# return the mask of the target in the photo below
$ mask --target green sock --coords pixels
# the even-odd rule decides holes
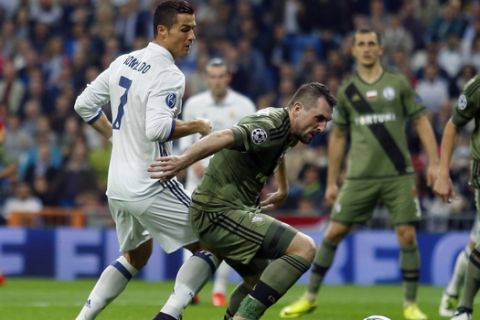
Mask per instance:
[[[308,288],[308,292],[312,294],[317,294],[323,282],[323,280],[328,270],[332,264],[336,253],[337,246],[328,240],[324,238],[317,251],[313,265],[309,281]]]
[[[228,314],[232,315],[236,313],[241,303],[244,299],[251,291],[244,283],[240,283],[234,290],[231,294],[229,300],[228,308],[227,310]]]
[[[297,281],[299,277],[309,269],[310,263],[301,257],[294,255],[285,255],[280,258],[273,261],[266,267],[261,276],[259,283],[263,283],[281,296]],[[254,289],[252,295],[260,301],[264,302],[262,298],[258,296],[259,290],[261,289],[257,283]],[[272,301],[272,297],[268,297],[268,301]]]
[[[260,318],[263,314],[267,308],[266,306],[262,304],[262,303],[251,296],[247,295],[243,300],[241,303],[237,312],[235,315],[238,315],[245,319],[251,320],[255,320],[260,319]]]
[[[236,314],[249,319],[259,319],[265,311],[268,308],[281,298],[284,294],[298,279],[301,275],[307,271],[310,265],[308,261],[299,256],[293,255],[285,255],[273,261],[266,267],[257,283],[250,294],[242,301]]]
[[[415,302],[417,297],[418,283],[419,277],[420,261],[418,248],[415,244],[414,246],[400,246],[400,265],[402,274],[405,293],[404,292],[405,301]]]
[[[473,310],[473,304],[475,296],[480,286],[480,244],[477,244],[476,248],[472,252],[469,259],[469,263],[467,268],[465,281],[465,285],[460,305],[468,308]]]

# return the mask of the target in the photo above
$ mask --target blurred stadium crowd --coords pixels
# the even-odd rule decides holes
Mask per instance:
[[[438,140],[462,87],[480,68],[480,2],[453,0],[345,0],[341,1],[307,0],[191,0],[196,9],[197,40],[189,56],[178,63],[188,79],[185,98],[207,89],[203,77],[204,66],[211,57],[221,56],[228,62],[233,74],[232,88],[253,98],[259,108],[270,106],[283,106],[299,84],[308,81],[319,81],[328,85],[333,92],[353,68],[350,53],[352,31],[364,25],[371,25],[381,33],[384,50],[384,66],[404,72],[430,111],[432,123]],[[12,210],[38,209],[45,206],[80,207],[90,216],[89,225],[111,225],[104,195],[107,176],[110,144],[99,136],[74,113],[73,106],[77,94],[122,52],[145,46],[153,36],[151,12],[157,1],[142,0],[0,0],[0,104],[2,135],[0,182],[1,216],[6,218]],[[469,133],[462,135],[455,152],[452,171],[458,195],[451,205],[442,204],[428,189],[423,178],[425,156],[421,152],[419,139],[407,128],[414,162],[418,175],[419,193],[425,221],[421,228],[431,231],[444,231],[448,228],[468,229],[474,214],[473,193],[468,187],[469,165]],[[308,146],[299,145],[287,156],[291,195],[281,211],[291,214],[327,215],[329,211],[322,203],[327,162],[326,153],[327,136],[321,136]],[[372,223],[385,227],[384,212],[380,207]],[[273,180],[265,189],[275,187]]]

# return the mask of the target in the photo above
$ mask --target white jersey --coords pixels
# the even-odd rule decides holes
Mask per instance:
[[[233,90],[229,89],[224,100],[218,103],[215,101],[209,90],[190,97],[185,103],[182,115],[182,119],[186,121],[201,118],[210,120],[213,130],[220,130],[230,128],[236,124],[242,118],[256,112],[255,104],[247,97]],[[197,176],[190,166],[187,171],[187,176],[185,190],[191,194],[200,182],[202,177]],[[187,148],[200,138],[199,133],[181,138],[179,146],[182,151]],[[208,158],[201,160],[205,168],[208,164]]]
[[[147,169],[157,156],[171,154],[173,144],[169,140],[175,129],[175,119],[181,111],[181,105],[185,87],[185,79],[184,75],[175,64],[173,57],[166,49],[155,43],[151,42],[144,48],[119,57],[87,87],[77,99],[75,105],[75,110],[86,122],[93,123],[101,114],[101,107],[110,101],[112,111],[113,145],[109,169],[107,193],[108,197],[112,199],[128,201],[135,201],[145,199],[162,191],[165,185],[149,177]]]

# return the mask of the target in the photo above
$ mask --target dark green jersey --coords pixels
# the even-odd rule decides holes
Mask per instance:
[[[287,109],[267,108],[260,111],[253,115],[245,117],[234,127],[235,143],[230,149],[224,149],[214,155],[210,162],[201,182],[192,196],[192,206],[200,205],[203,210],[212,210],[227,206],[236,208],[256,205],[259,194],[264,184],[277,166],[279,161],[287,150],[299,141],[290,134],[290,122]]]
[[[475,123],[475,127],[471,137],[471,150],[472,158],[476,160],[480,160],[480,89],[480,75],[477,75],[466,84],[463,92],[459,98],[453,113],[452,120],[455,125],[461,128],[471,120],[474,119]]]
[[[419,102],[415,92],[407,80],[403,75],[385,70],[381,77],[373,84],[366,83],[356,73],[343,83],[339,90],[337,105],[334,111],[333,121],[336,126],[344,128],[350,131],[351,144],[348,155],[347,166],[347,178],[382,178],[414,173],[407,144],[405,129],[406,119],[417,117],[426,110],[425,106]]]

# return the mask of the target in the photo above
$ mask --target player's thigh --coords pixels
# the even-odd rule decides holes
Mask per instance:
[[[138,219],[135,213],[131,211],[131,202],[109,199],[108,201],[111,214],[115,223],[117,238],[119,243],[119,247],[122,252],[125,252],[133,250],[149,239],[151,239],[151,236],[143,225]],[[135,202],[137,204],[136,208],[140,211],[143,209],[148,208],[151,202],[150,200],[145,200],[147,201]]]
[[[413,223],[419,221],[421,218],[421,212],[417,195],[415,180],[414,175],[404,176],[397,178],[389,179],[382,182],[382,196],[381,200],[389,212],[392,218],[393,224],[397,225],[400,224]]]
[[[156,195],[148,209],[140,215],[139,219],[149,232],[154,239],[159,242],[162,248],[168,253],[172,252],[187,245],[198,241],[198,237],[193,232],[190,220],[188,207],[189,203],[185,201],[186,193],[179,195],[181,189],[184,193],[183,188],[174,191],[167,189]]]
[[[345,181],[340,190],[336,201],[332,208],[331,220],[347,225],[364,223],[372,217],[373,211],[378,202],[380,189],[377,181],[365,180],[353,180],[349,179]]]
[[[265,215],[254,209],[250,211],[226,209],[224,211],[216,212],[197,211],[195,208],[191,208],[192,216],[192,223],[199,235],[201,242],[217,254],[223,257],[228,261],[235,261],[240,263],[247,264],[254,258],[262,258],[266,259],[278,256],[280,251],[284,251],[295,234],[294,229],[267,215]]]

